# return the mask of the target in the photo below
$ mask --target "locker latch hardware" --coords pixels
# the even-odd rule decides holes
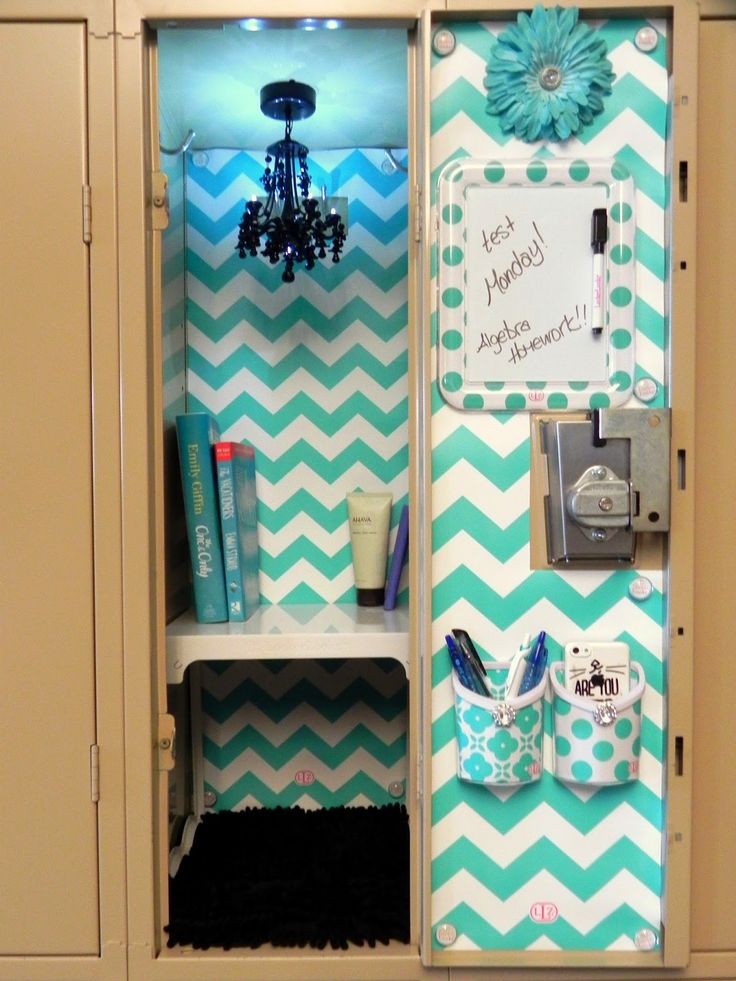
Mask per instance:
[[[158,717],[158,729],[157,752],[158,759],[157,766],[158,770],[169,771],[174,768],[176,748],[175,741],[176,737],[175,720],[173,716],[169,714],[163,714]]]
[[[540,421],[542,451],[546,457],[548,493],[545,498],[545,518],[548,559],[551,564],[580,562],[633,563],[636,533],[644,531],[664,532],[669,530],[670,411],[666,409],[599,409],[581,419],[559,418]]]
[[[169,224],[168,183],[168,177],[163,171],[153,171],[151,175],[151,194],[152,230],[163,230],[167,228]]]
[[[607,466],[597,465],[586,469],[569,492],[566,505],[570,514],[580,527],[584,535],[592,540],[602,540],[602,533],[594,534],[597,529],[605,530],[606,536],[612,529],[625,528],[630,524],[632,508],[630,481],[621,479]]]

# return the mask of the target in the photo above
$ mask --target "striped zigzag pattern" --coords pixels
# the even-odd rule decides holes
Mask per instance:
[[[167,516],[166,555],[167,620],[176,615],[191,604],[191,595],[189,553],[183,516],[178,471],[178,450],[175,431],[175,417],[186,410],[186,330],[185,168],[187,163],[182,155],[162,154],[161,166],[168,179],[169,222],[162,238],[162,374],[163,396],[166,512]]]
[[[215,809],[236,809],[248,806],[299,806],[309,809],[317,807],[384,805],[396,799],[388,789],[394,783],[404,789],[406,777],[406,677],[402,666],[393,661],[379,659],[370,661],[306,661],[214,663],[202,668],[203,788],[216,796]]]
[[[169,223],[162,240],[162,310],[163,384],[164,388],[163,401],[166,422],[171,422],[176,415],[184,410],[185,372],[185,335],[184,326],[186,315],[186,267],[184,225],[184,169],[182,156],[162,155],[162,169],[168,179]]]
[[[542,949],[634,950],[637,930],[660,931],[664,818],[663,785],[665,676],[663,663],[665,602],[662,569],[641,571],[562,572],[530,569],[529,518],[530,427],[527,413],[459,412],[444,403],[434,379],[432,395],[432,841],[432,925],[451,924],[458,934],[451,950]],[[574,637],[625,640],[646,674],[639,779],[621,787],[595,789],[558,783],[551,770],[553,747],[550,705],[544,708],[544,772],[540,781],[515,790],[487,788],[457,780],[454,706],[444,635],[453,625],[466,627],[487,659],[508,659],[524,634],[547,630],[552,660],[560,659],[563,645]],[[655,405],[666,404],[665,211],[667,203],[665,156],[668,110],[664,35],[652,55],[638,51],[632,41],[643,22],[629,19],[601,24],[617,81],[603,113],[573,141],[545,146],[524,144],[502,133],[495,118],[486,114],[485,67],[494,37],[505,24],[449,23],[458,43],[452,56],[433,59],[431,82],[431,164],[434,189],[439,172],[449,160],[469,156],[501,160],[539,156],[590,159],[614,156],[630,168],[637,188],[636,283],[636,378],[651,377],[660,386]],[[629,583],[643,573],[655,586],[649,600],[637,603],[629,596]]]
[[[262,601],[267,603],[354,602],[345,494],[352,489],[390,489],[394,495],[393,528],[406,498],[408,482],[407,296],[407,177],[400,171],[387,177],[379,167],[384,156],[378,151],[329,151],[309,155],[313,187],[348,199],[349,232],[341,262],[320,261],[311,272],[300,268],[292,285],[281,281],[281,270],[260,257],[241,260],[234,250],[244,201],[262,190],[257,182],[264,169],[262,154],[211,150],[206,166],[190,166],[187,187],[188,398],[190,410],[205,409],[216,414],[224,438],[251,441],[256,451]]]
[[[407,340],[407,195],[405,174],[384,175],[381,152],[355,150],[309,155],[313,184],[348,200],[349,233],[341,263],[321,262],[310,272],[298,269],[295,284],[283,284],[280,271],[262,258],[241,260],[233,250],[244,201],[261,190],[262,154],[213,150],[201,167],[188,155],[184,183],[178,171],[170,174],[171,221],[165,240],[165,397],[178,412],[184,330],[176,330],[182,295],[186,295],[186,408],[215,414],[224,438],[251,441],[256,449],[262,603],[345,602],[355,600],[344,494],[352,488],[393,490],[395,526],[407,492],[408,443]],[[285,805],[324,806],[389,802],[388,785],[406,778],[406,700],[404,670],[381,671],[371,680],[363,664],[334,671],[330,664],[293,667],[249,663],[202,669],[202,754],[204,787],[216,794],[218,808]],[[183,232],[177,191],[185,186],[186,236]]]

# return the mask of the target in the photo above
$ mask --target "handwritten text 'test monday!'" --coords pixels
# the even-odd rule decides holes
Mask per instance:
[[[511,254],[512,258],[507,267],[499,269],[493,266],[490,276],[484,277],[487,294],[487,304],[490,308],[495,297],[505,295],[516,281],[522,279],[529,270],[542,266],[545,261],[544,251],[546,244],[536,221],[532,219],[531,224],[535,233],[530,243],[523,249],[513,249]],[[505,215],[505,220],[489,231],[484,229],[482,233],[482,245],[485,254],[491,254],[497,246],[509,239],[516,229],[516,224],[509,215]]]

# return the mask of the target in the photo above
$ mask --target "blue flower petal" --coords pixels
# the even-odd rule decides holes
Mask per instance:
[[[501,129],[529,142],[537,140],[564,140],[576,133],[603,109],[603,97],[610,94],[614,75],[606,55],[606,44],[601,35],[579,21],[577,8],[546,8],[537,4],[529,15],[520,11],[515,22],[499,35],[491,48],[484,84],[488,92],[486,110],[492,115],[498,116]],[[540,75],[545,67],[558,67],[563,79],[557,89],[549,91],[541,86]]]

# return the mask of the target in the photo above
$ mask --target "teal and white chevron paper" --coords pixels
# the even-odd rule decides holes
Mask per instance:
[[[369,661],[255,661],[207,664],[202,671],[202,725],[205,790],[215,794],[215,809],[235,809],[247,806],[298,806],[302,807],[383,805],[395,799],[388,788],[397,784],[401,800],[406,778],[406,676],[402,666],[392,660],[378,659]]]
[[[345,495],[350,489],[389,489],[393,492],[392,542],[408,486],[408,387],[407,184],[405,172],[383,173],[384,152],[358,149],[309,154],[313,192],[348,198],[349,233],[341,262],[319,261],[312,271],[297,270],[294,284],[282,283],[280,268],[259,257],[241,260],[234,249],[245,200],[263,191],[258,182],[264,168],[264,152],[213,151],[188,157],[186,179],[187,408],[215,413],[224,439],[249,440],[256,448],[261,602],[267,604],[335,603],[355,601]],[[406,779],[406,680],[402,666],[380,661],[374,664],[249,662],[202,669],[202,725],[205,787],[217,795],[218,808],[299,804],[306,806],[388,802],[388,785]],[[173,297],[179,266],[167,266]]]
[[[166,595],[167,619],[171,619],[188,606],[191,601],[189,553],[181,499],[175,426],[175,417],[186,410],[186,303],[185,158],[180,154],[161,154],[161,168],[168,180],[169,223],[162,237],[161,291],[162,295],[162,376],[167,529],[166,534],[166,566],[167,572]]]
[[[263,154],[210,150],[206,167],[190,166],[187,190],[188,393],[190,410],[207,409],[217,416],[224,439],[249,440],[256,450],[262,602],[349,602],[355,599],[345,499],[347,490],[390,489],[394,498],[392,526],[395,530],[408,487],[407,286],[407,183],[402,170],[388,176],[381,170],[382,151],[328,151],[309,154],[314,193],[324,186],[328,195],[348,197],[349,233],[341,262],[319,261],[311,272],[299,268],[294,283],[282,283],[280,268],[259,257],[240,260],[234,249],[245,200],[262,190],[257,182],[264,169]]]
[[[531,570],[529,542],[530,419],[526,412],[461,411],[444,402],[434,377],[432,391],[432,746],[431,917],[434,946],[437,926],[450,924],[458,935],[450,950],[537,949],[636,950],[636,934],[644,927],[659,936],[663,877],[665,713],[665,579],[661,569],[598,572]],[[595,789],[562,784],[551,771],[552,737],[549,709],[545,719],[545,770],[540,781],[517,789],[489,789],[457,780],[453,694],[443,635],[454,626],[468,629],[485,658],[507,660],[527,632],[548,631],[551,658],[560,658],[563,644],[576,637],[625,640],[646,674],[639,779],[624,786]],[[577,159],[614,158],[631,171],[636,188],[635,284],[635,381],[647,376],[659,385],[654,405],[666,405],[667,318],[666,247],[668,86],[665,25],[656,23],[660,36],[654,53],[643,53],[633,44],[637,30],[647,22],[630,19],[600,23],[617,80],[603,112],[575,139],[552,145],[526,144],[502,134],[495,117],[486,114],[485,67],[494,38],[506,25],[447,21],[458,42],[452,55],[433,58],[431,74],[431,172],[435,191],[439,173],[449,161],[469,157],[501,161],[536,157]],[[638,603],[629,596],[629,583],[643,573],[655,586],[649,599]],[[437,320],[435,309],[432,328],[436,356]],[[434,248],[433,271],[440,261]]]

